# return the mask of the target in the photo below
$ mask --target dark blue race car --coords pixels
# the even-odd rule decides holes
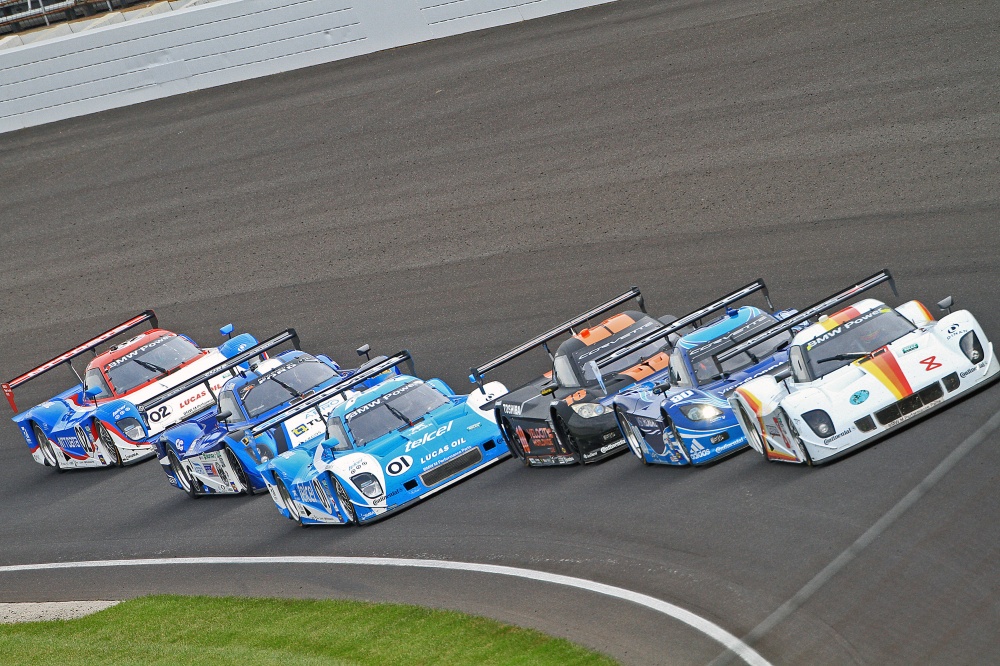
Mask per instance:
[[[283,409],[351,376],[355,370],[342,371],[338,364],[325,355],[313,355],[300,350],[295,330],[289,329],[238,355],[229,365],[235,376],[217,392],[215,406],[195,418],[168,430],[156,442],[157,455],[170,483],[193,497],[210,494],[251,494],[266,487],[256,468],[260,463],[315,437],[317,433],[325,433],[325,427],[304,422],[294,424],[271,439],[268,447],[247,437],[245,432]],[[266,352],[290,341],[294,348],[267,358]],[[208,378],[199,376],[174,391],[188,390]],[[329,411],[337,401],[320,407]],[[367,354],[367,345],[359,349],[359,354]]]
[[[619,394],[614,401],[614,411],[630,449],[644,464],[701,465],[716,461],[745,449],[748,443],[727,401],[729,394],[742,384],[762,375],[777,375],[788,370],[788,348],[792,334],[786,331],[721,364],[715,359],[720,353],[746,339],[774,326],[797,312],[793,309],[774,311],[762,282],[761,287],[770,311],[751,306],[727,308],[725,314],[681,338],[673,352],[667,369],[649,377],[646,381]]]

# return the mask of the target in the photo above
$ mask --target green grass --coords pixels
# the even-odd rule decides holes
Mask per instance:
[[[325,600],[298,600],[161,596],[150,596],[129,601],[89,616],[73,620],[0,625],[0,664],[22,664],[66,666],[104,664],[119,666],[161,664],[170,665],[324,664],[422,665],[455,664],[547,664],[568,665],[615,664],[613,660],[561,639],[483,618],[404,605]]]

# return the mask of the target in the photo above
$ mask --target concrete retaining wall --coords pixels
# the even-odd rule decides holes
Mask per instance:
[[[423,41],[521,21],[614,0],[219,0],[211,3],[98,28],[0,52],[0,133],[196,90],[287,71]]]

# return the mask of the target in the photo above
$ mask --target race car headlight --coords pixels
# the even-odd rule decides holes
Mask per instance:
[[[680,406],[680,409],[686,418],[692,421],[696,421],[709,420],[717,417],[723,414],[722,410],[712,405],[697,403]]]
[[[570,406],[574,411],[583,418],[591,418],[600,416],[608,410],[603,405],[595,403],[577,403]]]
[[[960,340],[960,347],[962,351],[972,363],[976,364],[983,360],[984,356],[984,351],[981,343],[975,331],[970,331],[963,336]]]
[[[131,417],[127,417],[116,421],[117,428],[130,439],[134,441],[140,440],[145,437],[145,432],[141,424],[137,419]]]
[[[816,435],[825,438],[834,434],[835,430],[831,417],[824,410],[812,410],[803,414],[804,419]]]
[[[351,477],[352,483],[357,487],[364,496],[370,499],[375,499],[383,495],[383,489],[380,483],[376,477],[369,473],[361,473]]]

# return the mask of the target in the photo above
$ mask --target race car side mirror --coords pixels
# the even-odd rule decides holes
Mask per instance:
[[[671,388],[671,385],[669,381],[663,382],[655,385],[652,390],[656,394],[660,394]]]
[[[360,356],[365,356],[366,360],[370,360],[370,344],[365,344],[356,349],[356,353]]]
[[[545,396],[552,395],[556,390],[556,385],[549,385],[544,387],[540,390],[541,395]]]
[[[85,395],[87,398],[94,399],[101,395],[102,391],[101,387],[93,387],[86,390]]]
[[[232,411],[222,411],[217,414],[216,419],[220,422],[227,421],[232,415]]]
[[[221,334],[227,336],[230,340],[235,327],[231,323],[223,326],[219,329]]]
[[[950,315],[954,302],[953,296],[949,296],[939,301],[937,305],[940,309],[949,313]]]

